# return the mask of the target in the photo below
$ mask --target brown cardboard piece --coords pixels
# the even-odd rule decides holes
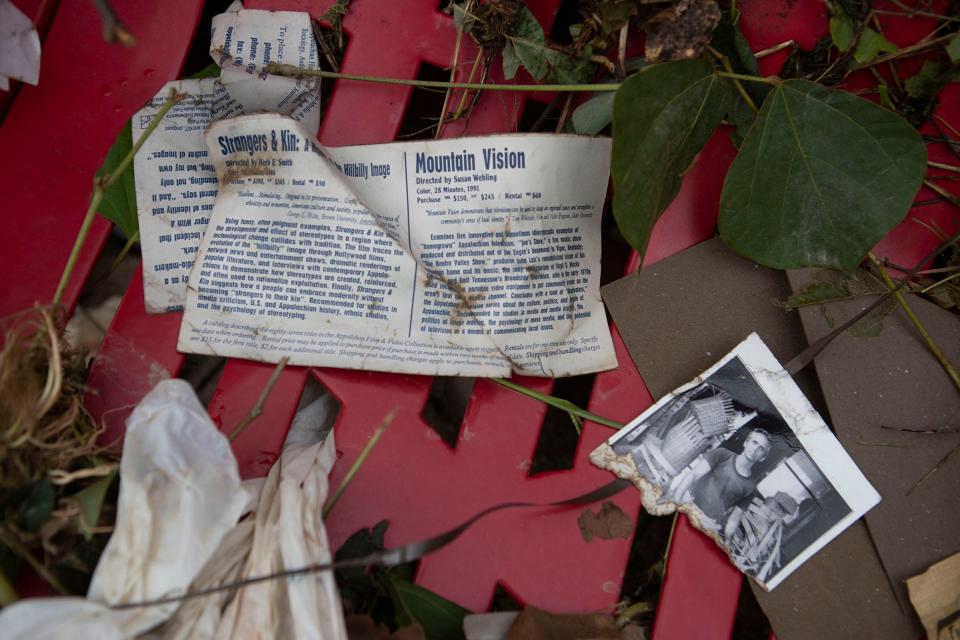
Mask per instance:
[[[960,433],[924,434],[893,431],[881,426],[928,430],[960,427],[960,394],[925,345],[899,305],[885,321],[881,334],[876,338],[840,336],[816,358],[815,366],[837,437],[883,498],[879,505],[866,514],[867,525],[903,611],[911,610],[905,581],[944,557],[960,551],[960,513],[955,500],[960,493],[960,455],[956,455],[907,495],[911,488],[945,455],[960,443]],[[909,295],[908,303],[951,362],[960,367],[960,318],[921,297]],[[829,303],[825,312],[816,305],[799,309],[806,335],[811,342],[830,332],[827,316],[837,325],[852,316],[877,298],[870,296],[853,300]],[[788,274],[796,290],[811,282],[813,270],[802,270]]]
[[[787,313],[773,304],[772,299],[785,299],[791,292],[784,272],[763,268],[730,252],[717,238],[657,263],[635,275],[629,275],[603,288],[601,292],[629,351],[654,398],[658,398],[702,372],[754,330],[783,363],[807,347],[798,313]],[[853,637],[913,639],[923,632],[915,615],[901,611],[863,521],[859,521],[814,556],[772,593],[750,584],[780,640],[848,638]],[[797,376],[797,383],[818,410],[823,407],[812,368]]]

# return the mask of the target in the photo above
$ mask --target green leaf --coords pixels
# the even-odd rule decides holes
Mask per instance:
[[[584,102],[575,109],[571,117],[573,128],[576,133],[588,135],[597,135],[613,121],[613,108],[616,92],[601,92]]]
[[[850,49],[854,41],[856,35],[854,22],[847,14],[840,9],[838,9],[837,13],[830,18],[829,23],[830,36],[833,43],[839,51],[846,52]]]
[[[93,529],[97,526],[105,497],[118,472],[114,471],[69,497],[78,502],[80,509],[80,513],[77,519],[78,528],[86,540],[90,540],[93,535]]]
[[[519,14],[512,34],[505,34],[507,41],[502,52],[504,77],[511,80],[515,75],[518,68],[521,63],[536,81],[565,84],[575,84],[583,82],[592,74],[593,68],[588,56],[576,58],[549,46],[540,25],[528,8],[524,7]]]
[[[869,62],[875,59],[881,52],[886,53],[891,53],[897,50],[896,46],[877,32],[869,28],[865,28],[861,33],[854,52],[854,59],[861,64]]]
[[[54,508],[56,500],[54,489],[48,479],[44,478],[33,483],[29,488],[20,503],[17,512],[18,527],[29,532],[36,532],[48,520]]]
[[[220,67],[215,63],[211,63],[199,71],[187,77],[186,79],[218,78],[220,74]]]
[[[847,334],[855,337],[876,337],[880,335],[884,325],[884,320],[898,307],[898,301],[894,296],[881,303],[852,325],[846,331]]]
[[[844,282],[815,282],[805,287],[788,297],[785,303],[786,308],[795,308],[851,298],[851,293]]]
[[[915,99],[930,101],[934,100],[944,84],[941,79],[942,71],[940,64],[932,60],[926,61],[918,72],[904,82],[904,87],[908,96]]]
[[[106,192],[99,209],[100,214],[118,226],[129,239],[138,231],[138,227],[134,171],[132,162],[120,177]],[[108,151],[103,164],[96,174],[98,178],[105,175],[112,175],[126,155],[132,150],[131,124],[129,120],[121,130],[115,141]]]
[[[733,91],[729,84],[714,74],[712,66],[703,59],[694,59],[653,65],[628,78],[617,92],[614,105],[612,168],[614,192],[613,211],[621,232],[642,258],[655,222],[680,190],[681,177],[718,125],[732,102]]]
[[[881,83],[877,87],[880,98],[880,102],[883,107],[891,110],[895,110],[890,94],[889,89],[886,84]]]
[[[733,250],[762,264],[777,268],[824,266],[849,270],[857,265],[870,248],[907,214],[926,169],[926,150],[920,135],[903,118],[869,101],[804,80],[788,80],[773,89],[726,176],[721,198],[719,228],[721,237]]]
[[[384,535],[389,523],[384,519],[371,528],[364,528],[351,535],[335,553],[335,560],[339,561],[360,558],[384,550]],[[336,573],[338,580],[360,587],[370,587],[374,586],[370,575],[361,567],[337,569]]]
[[[400,627],[418,623],[422,625],[429,640],[444,640],[464,637],[463,628],[463,619],[470,611],[420,586],[394,575],[388,575],[389,592],[397,613],[397,622]]]
[[[957,64],[960,60],[960,33],[959,33],[953,37],[946,46],[946,51],[952,63]]]

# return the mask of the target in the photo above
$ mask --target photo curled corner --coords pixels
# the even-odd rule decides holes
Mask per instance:
[[[644,509],[657,516],[679,511],[686,514],[693,525],[714,540],[726,552],[734,565],[768,591],[774,588],[807,559],[879,502],[880,498],[800,390],[758,336],[754,333],[700,376],[664,397],[589,454],[592,463],[632,482],[641,490]]]

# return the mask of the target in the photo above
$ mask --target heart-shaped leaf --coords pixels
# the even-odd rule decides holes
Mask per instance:
[[[701,59],[654,64],[626,80],[616,94],[614,108],[612,166],[611,170],[614,188],[613,210],[620,230],[629,243],[643,256],[654,224],[679,191],[682,176],[733,103],[733,91],[728,82],[714,74],[712,65]]]
[[[926,169],[926,149],[918,132],[900,116],[866,100],[804,80],[788,80],[772,89],[727,175],[722,189],[719,233],[730,248],[758,263],[777,268],[816,266],[852,269],[889,230],[904,218],[921,183]]]
[[[512,80],[521,64],[535,80],[564,84],[577,84],[586,81],[594,71],[588,55],[573,57],[550,46],[538,21],[528,8],[522,7],[512,34],[505,34],[506,42],[502,53],[504,77]]]

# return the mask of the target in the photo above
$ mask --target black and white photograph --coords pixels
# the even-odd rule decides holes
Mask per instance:
[[[663,514],[679,509],[689,514],[694,525],[713,537],[726,551],[735,565],[767,589],[773,589],[794,569],[879,501],[879,497],[790,377],[755,333],[700,377],[662,399],[591,454],[594,463],[635,481],[644,491],[644,506],[654,513]]]

